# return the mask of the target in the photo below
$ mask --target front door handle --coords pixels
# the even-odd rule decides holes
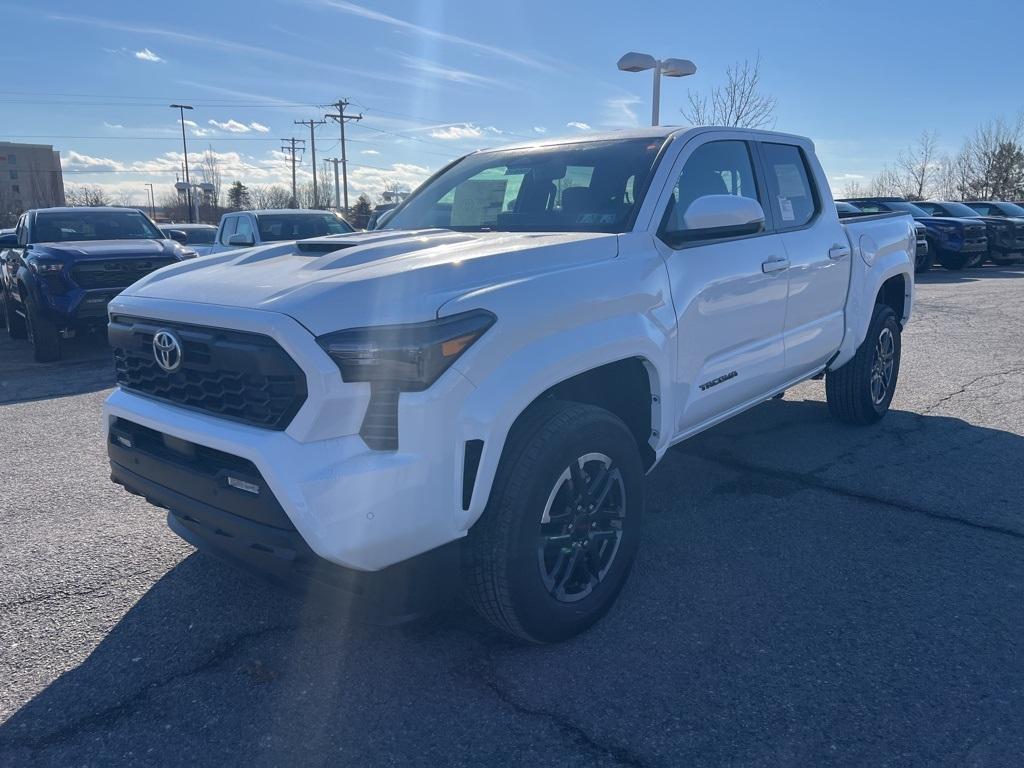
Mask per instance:
[[[776,257],[762,262],[762,271],[767,274],[785,270],[790,266],[790,261],[786,258]]]
[[[829,251],[828,255],[830,260],[837,261],[841,260],[849,256],[851,252],[848,246],[835,244]]]

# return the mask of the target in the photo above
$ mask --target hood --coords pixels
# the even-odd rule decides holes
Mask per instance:
[[[164,268],[135,283],[125,294],[145,298],[186,301],[280,312],[295,318],[316,335],[351,327],[419,321],[434,318],[444,302],[470,291],[528,279],[533,275],[566,269],[617,256],[617,235],[598,233],[463,233],[444,230],[395,231],[387,230],[325,237],[215,254]]]
[[[175,241],[165,240],[122,240],[80,241],[70,241],[55,243],[37,243],[30,246],[30,255],[71,260],[128,257],[175,257],[179,255],[180,249]]]
[[[980,219],[937,216],[927,216],[917,218],[916,220],[927,226],[934,225],[948,224],[952,223],[964,228],[971,227],[985,227],[985,222]]]

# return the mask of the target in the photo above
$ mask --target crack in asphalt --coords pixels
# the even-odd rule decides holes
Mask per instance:
[[[992,372],[977,377],[968,382],[952,393],[944,396],[931,405],[921,411],[919,415],[925,415],[929,414],[942,405],[956,397],[966,393],[972,386],[986,379],[1002,376],[1006,376],[1024,372],[1024,367],[1015,367],[1004,371]]]
[[[201,663],[150,682],[118,702],[98,711],[83,716],[59,728],[37,737],[0,739],[0,749],[9,750],[27,749],[34,753],[64,743],[93,728],[112,729],[116,724],[135,713],[138,708],[147,701],[152,693],[170,684],[219,667],[241,652],[247,643],[278,632],[286,632],[301,629],[296,625],[273,625],[250,632],[238,634],[219,644]]]
[[[60,590],[40,595],[29,596],[0,604],[0,612],[53,599],[68,599],[87,596],[101,591],[106,588],[127,580],[140,576],[153,575],[152,570],[144,569],[119,576],[101,584],[81,590],[71,591]]]
[[[766,468],[740,460],[733,456],[712,456],[686,451],[680,452],[694,458],[718,463],[735,470],[754,472],[776,479],[788,481],[803,487],[829,492],[841,496],[884,506],[981,531],[1003,535],[1024,540],[1024,532],[1004,526],[979,522],[899,501],[886,499],[866,492],[843,488],[829,483],[805,472]]]

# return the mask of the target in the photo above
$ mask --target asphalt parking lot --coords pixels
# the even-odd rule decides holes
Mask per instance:
[[[31,365],[25,344],[0,342],[0,765],[552,765],[969,765],[1020,765],[1024,744],[1024,266],[958,273],[934,272],[920,280],[914,320],[904,337],[903,369],[892,411],[877,428],[847,428],[828,419],[822,383],[808,383],[671,451],[651,477],[647,525],[639,563],[617,606],[602,624],[574,642],[543,648],[514,645],[462,608],[395,629],[358,625],[200,554],[167,531],[162,513],[109,483],[99,413],[111,378],[108,352],[99,339],[75,344],[73,358],[61,365]]]

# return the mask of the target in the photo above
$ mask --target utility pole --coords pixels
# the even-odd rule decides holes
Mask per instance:
[[[363,119],[363,115],[345,115],[345,109],[350,103],[345,99],[339,99],[338,101],[327,106],[335,107],[338,111],[337,114],[325,114],[325,118],[338,122],[340,129],[341,163],[344,187],[344,210],[347,214],[349,209],[347,174],[347,161],[345,131],[345,123],[348,121],[358,121]]]
[[[290,154],[292,184],[292,202],[297,208],[296,167],[296,155],[297,151],[304,152],[304,140],[293,138],[280,140],[285,143],[281,146],[281,151]],[[297,144],[302,146],[296,147]]]
[[[310,131],[311,158],[313,178],[313,207],[318,209],[319,205],[317,182],[317,176],[315,148],[315,126],[325,124],[326,120],[314,120],[310,119],[305,121],[293,121],[294,123],[308,126]]]
[[[173,104],[169,107],[179,109],[181,125],[183,146],[185,182],[187,186],[187,196],[189,223],[193,223],[192,202],[192,192],[190,183],[188,163],[185,123],[183,114],[184,110],[193,110],[193,106],[181,104]]]
[[[150,212],[151,218],[155,220],[155,201],[154,188],[152,183],[145,183],[145,185],[148,189],[148,195],[150,206]]]
[[[335,197],[336,207],[341,208],[341,198],[339,182],[339,172],[338,168],[342,161],[338,158],[325,158],[325,162],[330,162],[333,166],[334,171],[335,193]]]

